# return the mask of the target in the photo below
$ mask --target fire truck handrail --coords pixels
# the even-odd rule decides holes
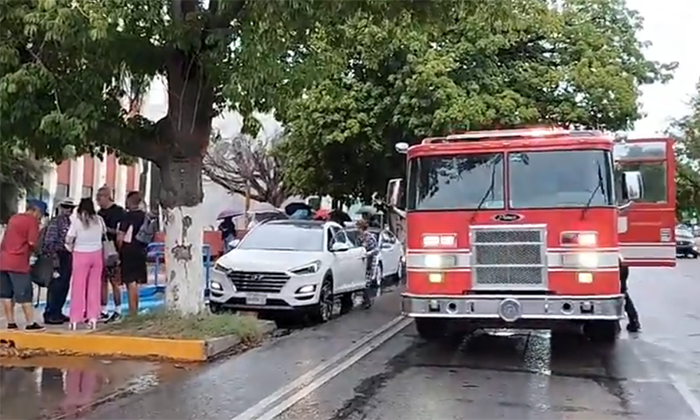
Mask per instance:
[[[439,137],[427,138],[422,141],[422,144],[442,143],[456,141],[471,141],[497,139],[510,139],[540,137],[597,137],[605,135],[602,131],[594,130],[571,130],[554,128],[556,129],[521,129],[481,131],[453,134],[443,137]]]

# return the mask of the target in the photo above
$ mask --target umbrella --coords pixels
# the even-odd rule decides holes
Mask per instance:
[[[328,215],[329,219],[338,223],[342,225],[348,222],[351,222],[352,220],[348,214],[341,210],[336,209],[336,210],[331,211]]]
[[[320,209],[316,211],[314,215],[314,220],[323,220],[327,219],[329,214],[329,210],[327,209]]]
[[[229,208],[219,213],[218,217],[217,215],[217,220],[221,220],[227,218],[234,218],[239,217],[245,214],[245,209],[241,208]]]
[[[311,211],[312,209],[304,200],[300,198],[293,197],[286,200],[281,206],[285,213],[289,215],[292,215],[299,210],[306,210]]]
[[[256,203],[251,206],[249,213],[255,214],[270,213],[283,213],[283,211],[278,208],[274,207],[271,203],[261,202],[260,203]]]
[[[366,205],[361,207],[355,211],[360,214],[365,214],[370,216],[374,215],[378,212],[377,211],[373,206]]]

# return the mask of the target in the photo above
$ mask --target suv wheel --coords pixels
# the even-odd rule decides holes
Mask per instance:
[[[320,292],[319,301],[315,307],[312,316],[315,322],[322,323],[329,321],[332,316],[334,305],[334,299],[332,287],[332,279],[326,278],[323,282]]]

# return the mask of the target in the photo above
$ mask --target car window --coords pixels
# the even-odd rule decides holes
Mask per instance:
[[[305,226],[286,224],[265,223],[258,226],[247,234],[237,247],[237,249],[250,250],[276,250],[308,252],[315,252],[322,251],[323,247],[323,230],[317,226]]]
[[[359,233],[356,229],[345,230],[347,236],[349,240],[353,245],[357,247],[362,245],[360,240]]]

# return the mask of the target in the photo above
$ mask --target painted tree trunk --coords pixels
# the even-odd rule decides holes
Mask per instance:
[[[198,313],[204,309],[204,291],[206,286],[205,273],[203,262],[203,226],[200,212],[201,205],[193,207],[181,206],[165,210],[165,245],[167,278],[166,297],[166,307],[184,314]]]
[[[166,285],[166,307],[184,314],[198,313],[204,309],[204,293],[206,285],[205,272],[203,264],[203,231],[204,223],[201,212],[203,197],[201,159],[170,160],[160,164],[161,186],[161,200],[165,225]]]

